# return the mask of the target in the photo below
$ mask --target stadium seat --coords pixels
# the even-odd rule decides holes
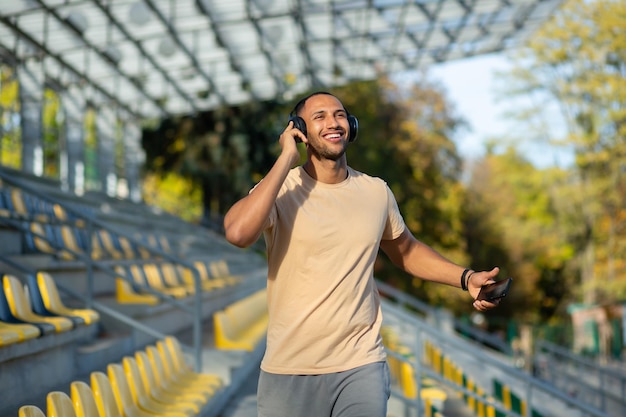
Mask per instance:
[[[41,331],[35,326],[30,324],[23,323],[8,323],[0,320],[0,329],[7,329],[18,334],[19,339],[18,342],[20,342],[31,339],[39,337],[41,335]]]
[[[110,254],[113,259],[124,259],[124,254],[121,250],[116,244],[116,237],[112,233],[105,229],[99,229],[97,233],[100,240],[105,251]]]
[[[97,407],[93,391],[88,384],[82,381],[73,381],[70,386],[70,395],[74,408],[77,417],[100,417],[100,413]]]
[[[20,329],[23,331],[25,337],[30,336],[33,331],[27,331],[26,326],[34,326],[37,330],[37,337],[41,335],[53,333],[55,332],[55,328],[52,324],[46,323],[31,323],[18,319],[12,312],[2,286],[0,286],[0,322],[1,322],[13,325],[20,325]]]
[[[96,404],[100,417],[124,417],[117,402],[109,379],[105,373],[98,371],[90,373],[90,383]],[[128,417],[144,417],[142,416],[132,414],[132,410],[125,410]]]
[[[205,264],[201,261],[195,261],[193,265],[194,265],[197,272],[199,274],[200,284],[203,291],[210,291],[217,288],[221,288],[225,286],[225,282],[220,282],[222,281],[212,279],[209,274],[208,270]],[[181,277],[183,281],[186,285],[195,287],[195,283],[192,270],[181,265],[177,265]]]
[[[31,222],[27,224],[29,231],[25,235],[25,241],[27,248],[31,251],[39,252],[49,254],[56,254],[58,250],[49,242],[55,242],[55,237],[50,225],[48,224],[37,222]]]
[[[160,271],[164,281],[167,286],[172,287],[177,287],[184,288],[187,294],[190,295],[195,293],[195,285],[192,284],[190,285],[179,277],[178,270],[174,264],[166,262],[159,264]]]
[[[116,299],[119,304],[141,304],[156,305],[160,303],[159,299],[156,295],[144,292],[137,288],[130,282],[120,277],[116,277]],[[116,274],[120,276],[129,277],[126,270],[123,266],[117,265],[115,269]]]
[[[155,417],[154,413],[152,413],[143,409],[134,401],[129,384],[122,365],[115,363],[107,365],[108,380],[110,381],[110,386],[118,408],[123,411],[123,417]],[[181,414],[163,412],[162,414],[168,417],[179,417]],[[106,387],[102,378],[99,378],[101,383],[101,387]]]
[[[225,280],[229,285],[235,285],[241,281],[241,276],[232,275],[229,269],[228,264],[224,259],[216,261],[211,261],[209,264],[210,271],[213,277]]]
[[[24,405],[19,408],[18,413],[18,417],[46,417],[45,413],[38,407],[33,405]]]
[[[137,254],[134,248],[134,246],[132,242],[127,238],[123,236],[119,236],[118,235],[117,240],[123,253],[125,258],[128,259],[133,259],[137,257]]]
[[[98,312],[92,309],[76,309],[66,307],[62,301],[55,282],[52,276],[46,272],[41,271],[36,274],[36,277],[30,276],[29,281],[36,280],[34,283],[29,282],[30,293],[33,306],[37,306],[40,302],[41,311],[37,311],[38,309],[34,308],[35,311],[43,315],[45,311],[49,312],[53,314],[67,317],[81,323],[89,325],[98,322],[100,318]]]
[[[214,395],[217,387],[219,387],[218,380],[216,383],[217,378],[211,378],[212,385],[200,380],[195,381],[191,380],[188,381],[171,379],[167,377],[162,357],[156,346],[150,345],[146,347],[145,352],[154,372],[157,383],[173,391],[181,391],[187,393],[191,392],[208,400]],[[142,358],[137,358],[139,365],[145,358],[142,354]]]
[[[141,378],[139,370],[136,361],[134,357],[127,356],[122,359],[122,366],[128,382],[134,402],[146,411],[158,414],[164,412],[176,414],[181,417],[185,416],[192,417],[198,414],[192,405],[180,401],[174,402],[166,398],[155,399],[144,384]]]
[[[71,400],[68,395],[61,391],[52,391],[47,394],[46,400],[46,404],[47,409],[46,413],[47,417],[77,417]]]
[[[167,378],[184,383],[188,383],[194,381],[201,381],[209,386],[217,388],[221,386],[222,382],[220,376],[196,372],[189,367],[185,360],[183,351],[181,346],[177,339],[172,336],[168,336],[161,340],[157,340],[156,345],[162,359]]]
[[[267,296],[265,290],[261,290],[251,295],[236,301],[222,310],[215,312],[213,316],[214,326],[215,346],[219,349],[241,349],[251,351],[255,348],[265,335],[267,331],[268,314],[267,307]]]
[[[64,317],[48,317],[39,315],[33,312],[28,299],[25,293],[22,283],[15,277],[11,275],[3,275],[3,289],[12,315],[19,320],[36,325],[43,331],[41,324],[52,325],[56,332],[63,332],[73,329],[73,325],[72,321]]]
[[[189,295],[188,291],[184,287],[178,286],[177,287],[169,286],[165,282],[157,265],[152,263],[143,264],[143,272],[149,286],[153,289],[176,298],[183,298]],[[138,265],[131,265],[131,271]]]
[[[12,344],[20,342],[20,335],[16,332],[7,327],[0,325],[0,347],[6,346]]]
[[[197,414],[202,408],[207,402],[209,397],[197,392],[190,388],[171,384],[165,384],[163,379],[157,379],[152,363],[146,351],[138,350],[135,354],[135,359],[143,382],[153,398],[157,399],[162,398],[167,398],[175,401],[179,400],[193,405]]]

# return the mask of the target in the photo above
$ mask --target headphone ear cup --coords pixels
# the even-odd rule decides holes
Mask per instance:
[[[352,115],[348,115],[349,131],[349,142],[353,142],[356,140],[358,132],[358,121],[356,117]]]
[[[291,115],[289,118],[289,122],[293,122],[293,126],[299,130],[306,136],[307,136],[307,130],[305,120],[300,117],[295,115]],[[299,142],[302,140],[298,140]]]

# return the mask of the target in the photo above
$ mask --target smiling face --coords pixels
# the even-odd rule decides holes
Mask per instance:
[[[309,97],[298,114],[306,121],[307,130],[308,148],[312,154],[320,159],[329,159],[335,161],[341,158],[345,153],[348,143],[349,126],[348,119],[348,115],[342,103],[334,96],[327,94],[319,94]]]

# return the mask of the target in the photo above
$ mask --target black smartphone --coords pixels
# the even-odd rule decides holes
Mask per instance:
[[[511,286],[512,278],[508,278],[503,280],[498,281],[494,283],[482,286],[477,298],[477,300],[481,300],[492,301],[502,298],[506,296]]]

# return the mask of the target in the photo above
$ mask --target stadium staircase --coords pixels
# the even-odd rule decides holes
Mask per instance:
[[[143,204],[110,198],[98,192],[78,197],[62,190],[58,183],[2,167],[0,175],[0,417],[60,416],[119,417],[179,416],[184,417],[245,417],[231,413],[243,387],[251,387],[264,350],[267,313],[264,291],[266,268],[263,256],[256,251],[233,248],[218,234]],[[513,366],[510,347],[494,336],[457,321],[446,314],[380,282],[384,316],[383,337],[389,354],[392,388],[389,417],[419,416],[610,416],[600,404],[581,401],[553,382],[527,374]]]

